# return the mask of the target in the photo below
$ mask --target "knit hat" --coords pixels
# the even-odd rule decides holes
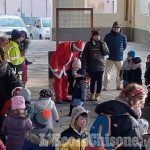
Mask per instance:
[[[74,107],[72,111],[71,118],[71,124],[73,127],[78,116],[82,114],[82,113],[86,113],[87,115],[87,120],[86,124],[88,124],[89,120],[88,114],[88,110],[87,112],[81,105],[77,105],[79,106]],[[86,125],[85,124],[85,126],[86,126]]]
[[[25,109],[25,100],[23,96],[13,96],[11,99],[12,103],[12,107],[11,105],[12,110],[23,109]]]
[[[82,46],[83,44],[82,40],[77,40],[79,41],[75,41],[73,44],[73,49],[74,47],[77,51],[81,51],[82,50]]]
[[[42,90],[41,90],[39,94],[41,99],[43,96],[44,98],[48,98],[52,96],[52,94],[50,90],[44,89]]]
[[[135,52],[136,51],[132,50],[128,52],[128,55],[132,57],[133,58],[135,58]]]
[[[12,29],[11,38],[14,40],[19,39],[22,35],[21,31],[14,29],[13,31]]]
[[[99,32],[98,31],[94,31],[92,34],[92,37],[96,35],[100,36],[99,35]]]
[[[31,93],[29,89],[25,88],[23,88],[19,91],[18,96],[23,96],[25,100],[26,101],[30,101],[31,97]]]
[[[143,119],[138,119],[137,122],[138,122],[139,130],[141,135],[147,134],[148,128],[149,130],[149,125],[148,121],[142,118]]]
[[[141,58],[140,57],[136,57],[132,59],[132,63],[133,61],[134,63],[135,64],[141,63]]]
[[[35,120],[38,124],[46,126],[48,122],[48,120],[51,115],[51,114],[50,110],[46,109],[46,110],[36,113],[34,117]]]
[[[72,64],[72,68],[79,67],[77,68],[81,68],[81,63],[80,59],[75,57],[73,63]]]
[[[116,21],[114,22],[112,27],[115,28],[120,28],[121,26],[122,25],[117,22],[119,21]]]

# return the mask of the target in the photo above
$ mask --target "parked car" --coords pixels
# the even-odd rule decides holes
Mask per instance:
[[[11,33],[13,29],[16,29],[21,31],[22,30],[26,31],[29,38],[29,34],[27,30],[23,20],[19,16],[13,15],[0,15],[0,31],[5,33],[8,38],[11,36]]]
[[[50,35],[51,23],[51,19],[49,18],[38,18],[36,19],[35,19],[34,23],[30,30],[30,38],[33,39],[50,39]]]

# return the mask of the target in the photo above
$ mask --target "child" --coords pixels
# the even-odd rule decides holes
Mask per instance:
[[[27,131],[25,135],[25,139],[24,143],[23,148],[22,150],[54,150],[56,149],[52,146],[53,144],[53,131],[51,129],[47,129],[46,127],[48,122],[49,122],[49,117],[51,116],[51,112],[49,110],[46,110],[39,112],[34,115],[33,124],[34,128],[30,131]]]
[[[78,150],[84,150],[86,145],[86,140],[88,136],[87,133],[85,126],[87,125],[89,118],[88,113],[83,107],[79,105],[79,106],[73,108],[72,114],[71,117],[71,122],[70,127],[61,133],[61,135],[60,142],[61,142],[60,146],[60,150],[73,150],[71,149]]]
[[[3,135],[7,136],[6,147],[7,150],[22,150],[23,145],[24,141],[24,139],[25,131],[30,130],[32,128],[32,124],[30,118],[29,120],[29,115],[27,115],[27,111],[25,109],[25,101],[23,97],[21,96],[15,96],[11,98],[12,103],[11,108],[10,112],[9,110],[7,116],[4,121],[2,126],[2,130],[1,131]]]
[[[132,60],[135,56],[135,52],[136,51],[133,50],[129,51],[127,55],[127,59],[124,61],[120,72],[120,77],[122,81],[123,78],[123,85],[124,87],[129,84],[130,73],[132,65]]]
[[[150,55],[148,55],[146,65],[146,71],[144,76],[145,80],[145,84],[147,87],[148,92],[147,101],[145,102],[150,103]]]
[[[26,112],[31,115],[31,119],[33,117],[35,112],[34,113],[34,108],[31,104],[31,94],[30,90],[26,88],[23,88],[19,91],[18,96],[23,96],[25,100],[25,104],[26,108],[24,108],[28,111]]]
[[[81,63],[80,59],[75,58],[72,65],[72,69],[70,69],[70,71],[68,71],[68,78],[70,78],[70,76],[73,76],[75,80],[75,83],[73,87],[72,96],[72,101],[70,105],[70,109],[69,116],[71,116],[71,114],[73,107],[77,106],[78,105],[82,105],[83,103],[86,99],[87,92],[88,88],[88,81],[86,80],[85,73],[86,75],[85,70],[85,68],[81,68]],[[69,72],[71,73],[70,75]]]
[[[40,94],[39,101],[36,102],[34,107],[36,112],[39,112],[44,110],[47,109],[51,111],[51,116],[50,116],[47,124],[47,128],[53,128],[53,117],[57,123],[59,121],[59,117],[54,101],[51,100],[52,94],[50,90],[44,89],[40,91],[39,96]]]
[[[137,57],[136,57],[132,59],[132,64],[130,78],[130,83],[136,83],[142,85],[142,75],[141,62],[141,58]]]

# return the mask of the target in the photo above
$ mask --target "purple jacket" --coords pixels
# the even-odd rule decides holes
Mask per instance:
[[[7,135],[6,148],[8,150],[22,150],[23,145],[24,143],[25,133],[26,131],[31,129],[32,127],[32,125],[31,120],[30,120],[28,115],[24,116],[15,115],[11,112],[8,112],[8,115],[4,121],[2,127],[1,131],[6,137]]]

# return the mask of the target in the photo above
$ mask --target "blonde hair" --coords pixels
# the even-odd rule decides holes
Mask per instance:
[[[137,102],[142,100],[146,97],[146,93],[144,91],[143,87],[140,85],[133,83],[131,84],[129,84],[125,87],[123,89],[119,95],[119,98],[123,101],[125,102],[131,107],[135,106]]]

